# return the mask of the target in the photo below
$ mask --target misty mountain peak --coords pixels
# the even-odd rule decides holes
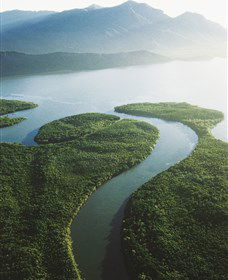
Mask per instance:
[[[121,5],[135,6],[140,4],[139,3],[135,1],[131,0],[129,0],[125,2]]]
[[[205,20],[205,17],[202,15],[197,13],[191,12],[186,12],[182,14],[175,18],[180,19],[196,20]]]
[[[125,2],[119,5],[119,6],[131,8],[140,7],[138,6],[143,6],[153,8],[151,7],[145,3],[141,3],[131,0],[129,0]]]
[[[85,9],[89,10],[93,10],[100,9],[103,7],[96,4],[93,4],[89,6]]]
[[[130,10],[134,12],[134,11],[141,15],[149,20],[148,22],[153,21],[154,18],[156,18],[156,20],[160,17],[161,21],[162,20],[170,18],[166,15],[164,13],[162,10],[154,8],[149,5],[145,3],[141,3],[131,0],[128,1],[116,7],[122,7],[126,10]]]

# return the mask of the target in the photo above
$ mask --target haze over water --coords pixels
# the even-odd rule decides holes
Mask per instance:
[[[115,106],[128,103],[141,102],[186,102],[208,108],[217,109],[226,113],[226,60],[221,58],[216,58],[211,60],[199,61],[175,61],[168,63],[145,66],[128,67],[124,68],[62,74],[40,75],[5,78],[2,81],[2,97],[28,101],[32,101],[39,104],[39,107],[31,110],[19,112],[11,115],[23,116],[27,117],[27,120],[15,126],[7,128],[1,129],[1,141],[20,142],[31,144],[31,135],[35,135],[35,130],[46,123],[66,116],[76,114],[88,112],[110,112]],[[214,130],[214,134],[221,139],[226,140],[225,121]]]

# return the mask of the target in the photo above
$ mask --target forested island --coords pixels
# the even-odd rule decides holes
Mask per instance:
[[[210,134],[210,129],[223,119],[223,114],[219,111],[204,109],[184,103],[144,103],[142,104],[132,104],[116,107],[116,111],[132,115],[161,118],[168,120],[181,122],[194,129],[199,138],[198,146],[189,157],[153,178],[132,195],[128,203],[123,223],[122,236],[123,248],[128,268],[132,279],[189,280],[201,279],[208,280],[218,280],[227,279],[227,230],[228,226],[227,199],[227,158],[228,154],[227,143],[216,139]]]
[[[11,279],[63,279],[68,280],[82,279],[73,255],[70,234],[70,226],[79,209],[93,192],[102,184],[114,176],[132,167],[149,155],[159,136],[158,130],[151,125],[143,122],[125,119],[121,120],[116,116],[94,113],[90,113],[70,117],[55,121],[41,128],[36,138],[37,142],[44,143],[40,146],[28,147],[20,144],[6,143],[0,143],[1,163],[1,193],[0,208],[1,216],[0,220],[1,234],[0,249],[2,253],[0,258],[0,275],[3,280]]]
[[[31,102],[27,102],[15,100],[12,100],[0,99],[0,116],[19,111],[30,109],[37,107],[37,104]],[[4,117],[0,117],[0,128],[11,126],[21,122],[22,121],[26,119],[24,117],[16,118],[9,118],[5,116]]]

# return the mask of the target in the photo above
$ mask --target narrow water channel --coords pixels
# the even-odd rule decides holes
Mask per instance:
[[[130,195],[144,183],[148,181],[153,176],[165,170],[177,162],[187,157],[192,151],[197,143],[197,136],[193,130],[180,123],[163,121],[159,119],[137,117],[133,117],[122,114],[116,114],[122,118],[128,118],[145,121],[154,125],[160,130],[160,138],[154,150],[145,160],[135,167],[110,180],[99,188],[88,200],[82,208],[72,224],[72,235],[74,256],[81,271],[86,280],[129,280],[125,267],[123,257],[121,253],[120,232],[125,206]]]

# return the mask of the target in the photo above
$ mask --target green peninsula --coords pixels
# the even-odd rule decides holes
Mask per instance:
[[[0,221],[0,249],[2,253],[0,257],[0,278],[5,280],[32,279],[50,279],[69,280],[82,279],[73,256],[70,234],[70,228],[72,221],[80,208],[92,193],[101,185],[114,176],[132,167],[149,155],[159,136],[158,130],[149,124],[132,120],[121,120],[115,116],[102,114],[91,113],[69,117],[55,121],[41,128],[36,138],[37,142],[44,143],[40,146],[28,147],[20,144],[0,143],[1,164],[0,189],[0,210],[1,214]]]
[[[31,102],[27,102],[15,100],[12,100],[0,99],[0,116],[19,111],[30,109],[37,107],[37,104]],[[0,117],[0,128],[11,126],[21,122],[22,121],[26,119],[22,117],[18,118],[9,118],[5,116],[4,117]]]
[[[23,121],[24,120],[26,119],[24,118],[12,118],[4,117],[0,117],[0,128],[9,127],[7,126],[12,126]]]
[[[199,137],[197,147],[189,157],[153,178],[132,195],[128,203],[123,224],[122,238],[124,254],[132,279],[161,280],[223,280],[227,279],[227,264],[228,220],[227,201],[228,197],[227,184],[228,144],[216,139],[210,134],[210,129],[223,119],[223,114],[218,111],[201,108],[184,103],[144,103],[142,104],[132,104],[116,107],[116,111],[132,115],[160,118],[184,123],[193,129]]]

